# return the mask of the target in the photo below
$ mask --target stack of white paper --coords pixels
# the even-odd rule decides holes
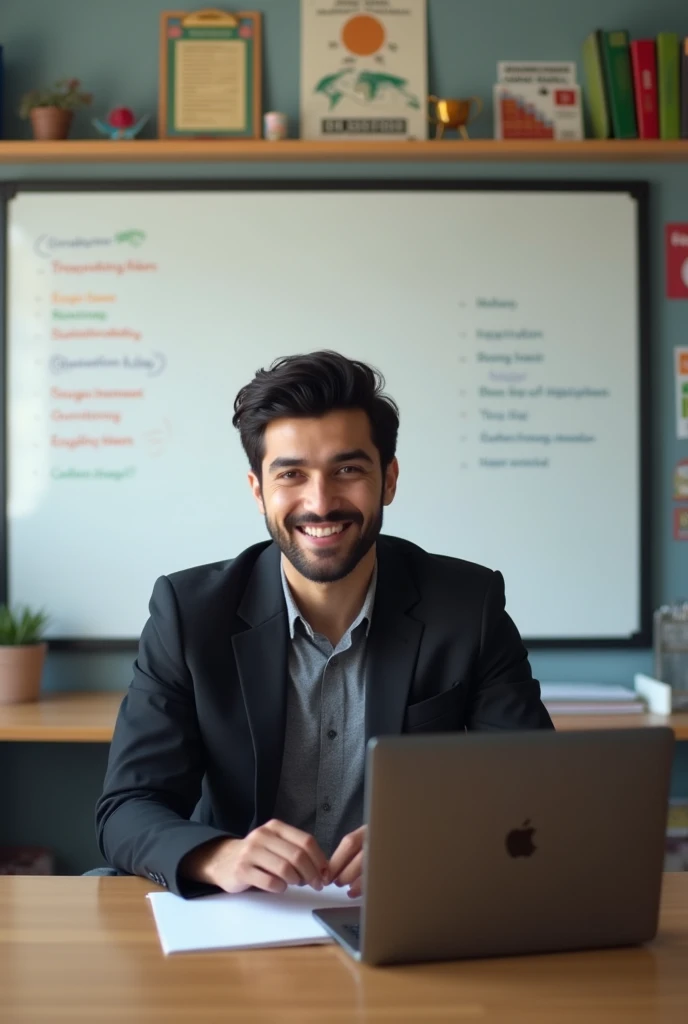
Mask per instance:
[[[151,903],[162,948],[165,954],[217,949],[243,949],[324,943],[331,940],[311,914],[314,909],[360,905],[360,901],[348,898],[346,889],[331,885],[318,892],[308,887],[289,887],[285,893],[280,895],[254,891],[233,895],[221,894],[187,900],[165,891],[147,894]]]
[[[622,686],[610,684],[572,683],[542,683],[541,688],[542,701],[550,712],[555,715],[568,714],[588,715],[593,714],[626,714],[641,713],[647,709],[639,693],[632,689]]]

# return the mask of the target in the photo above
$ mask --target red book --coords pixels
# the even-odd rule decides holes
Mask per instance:
[[[655,39],[641,39],[630,42],[630,50],[639,138],[654,139],[659,138],[658,96]]]

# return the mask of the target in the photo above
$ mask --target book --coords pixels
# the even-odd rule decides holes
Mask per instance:
[[[541,695],[543,699],[567,701],[579,701],[592,702],[597,701],[622,703],[638,699],[636,691],[629,687],[614,684],[571,682],[554,682],[550,683],[542,682],[541,687]]]
[[[606,87],[614,137],[621,139],[637,138],[635,107],[629,50],[628,31],[618,30],[601,33],[601,46]]]
[[[580,715],[584,716],[599,715],[613,716],[617,715],[638,714],[647,710],[638,700],[628,704],[622,704],[613,702],[609,704],[577,702],[572,703],[552,701],[543,701],[550,715]]]
[[[632,689],[622,686],[602,684],[570,683],[542,683],[541,688],[541,699],[550,713],[557,715],[592,715],[596,714],[613,715],[637,714],[646,711],[646,706],[641,696]]]
[[[688,800],[681,798],[672,798],[669,802],[667,825],[667,835],[676,838],[688,838]]]
[[[600,41],[601,31],[590,33],[584,42],[582,51],[588,113],[593,137],[598,138],[609,138],[611,129],[609,116],[608,101],[603,68]]]
[[[656,48],[654,39],[641,39],[630,42],[630,52],[633,78],[637,123],[639,137],[643,139],[659,139],[659,124],[656,59]]]
[[[678,139],[680,135],[680,95],[679,72],[679,41],[676,33],[662,32],[657,35],[657,64],[659,115],[659,130],[661,139]]]
[[[680,101],[681,123],[681,138],[688,138],[688,36],[682,40],[681,49],[681,92]]]

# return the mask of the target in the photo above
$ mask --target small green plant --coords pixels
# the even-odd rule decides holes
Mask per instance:
[[[21,100],[19,111],[21,118],[28,119],[31,110],[37,107],[57,107],[64,110],[73,110],[81,106],[88,106],[92,100],[92,94],[79,90],[81,84],[78,79],[65,79],[57,82],[52,88],[34,89],[24,94]]]
[[[43,611],[33,612],[26,606],[12,610],[6,605],[0,605],[0,646],[13,646],[37,644],[41,642],[43,632],[48,621],[48,617]]]

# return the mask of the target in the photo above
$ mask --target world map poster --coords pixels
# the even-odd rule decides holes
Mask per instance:
[[[398,140],[427,138],[427,49],[425,0],[301,0],[301,137],[308,139]]]

